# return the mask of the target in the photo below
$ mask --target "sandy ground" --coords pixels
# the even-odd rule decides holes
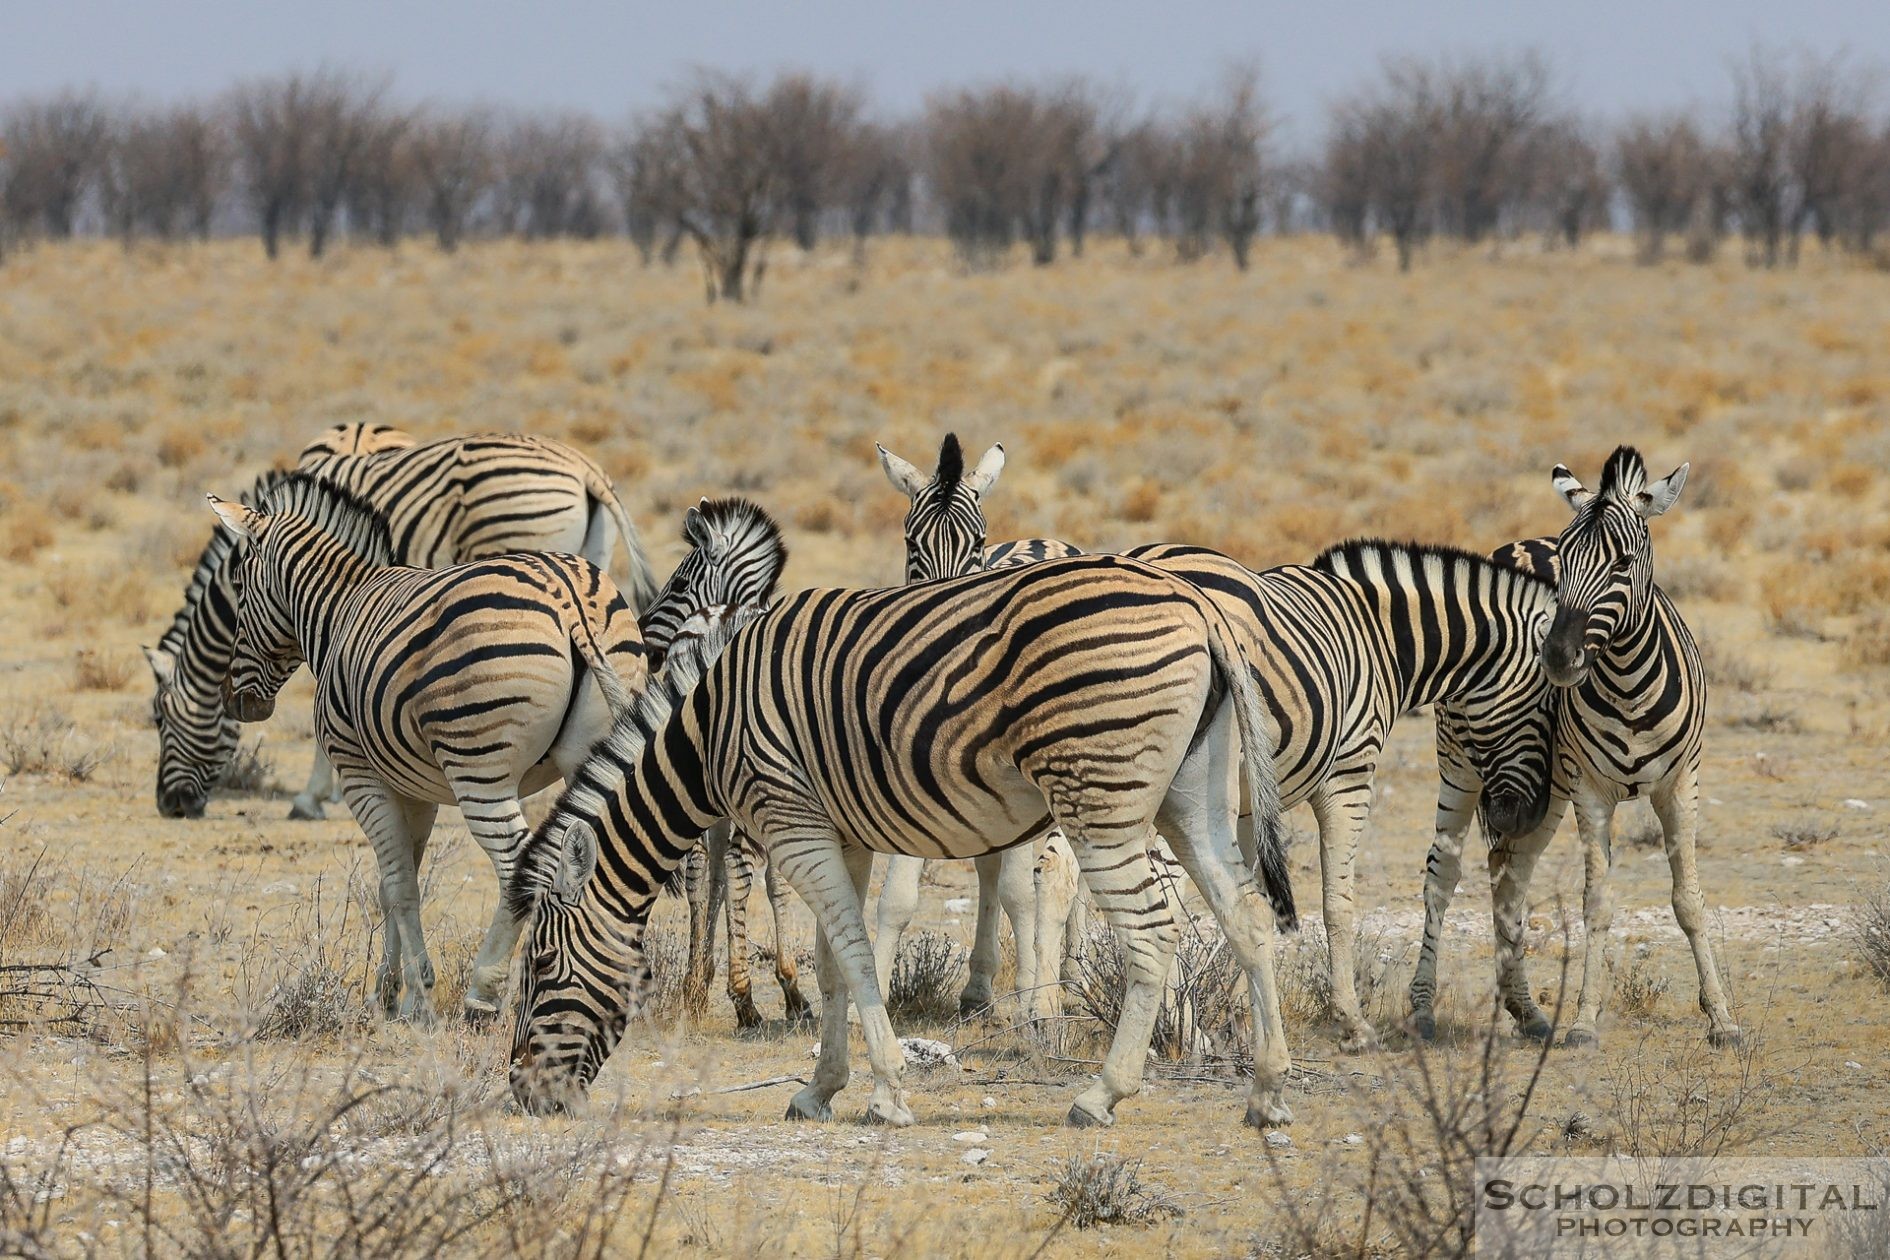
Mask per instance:
[[[740,487],[779,512],[789,532],[793,585],[897,580],[899,502],[872,462],[873,437],[920,462],[947,425],[1012,452],[991,507],[995,537],[1049,532],[1101,547],[1168,537],[1221,545],[1258,566],[1367,530],[1484,546],[1562,523],[1544,473],[1559,458],[1589,475],[1615,440],[1638,441],[1660,468],[1695,460],[1686,498],[1654,534],[1664,576],[1719,668],[1705,774],[1702,882],[1749,1050],[1710,1055],[1659,849],[1635,842],[1652,817],[1631,805],[1619,817],[1611,956],[1667,989],[1638,1013],[1613,994],[1601,1051],[1550,1053],[1524,1131],[1539,1149],[1569,1127],[1595,1148],[1839,1153],[1881,1149],[1890,1115],[1883,991],[1855,960],[1854,909],[1887,879],[1889,677],[1873,650],[1890,558],[1884,466],[1890,447],[1890,304],[1880,277],[1815,264],[1794,275],[1629,267],[1606,242],[1592,258],[1437,258],[1406,282],[1316,244],[1272,246],[1251,276],[1100,255],[1050,274],[956,275],[941,250],[886,251],[861,275],[836,258],[782,259],[756,308],[703,310],[689,274],[643,273],[617,248],[472,249],[458,259],[348,251],[330,265],[269,268],[238,247],[123,257],[114,249],[43,250],[8,262],[0,309],[0,733],[48,753],[8,774],[0,801],[0,890],[37,908],[2,962],[102,955],[92,974],[116,1008],[71,1031],[36,1023],[0,1036],[0,1165],[33,1196],[61,1250],[140,1248],[142,1177],[155,1166],[154,1212],[187,1239],[206,1231],[178,1159],[154,1161],[144,1111],[209,1152],[238,1113],[279,1135],[306,1130],[343,1087],[403,1086],[468,1109],[437,1159],[441,1184],[498,1184],[493,1169],[583,1169],[552,1190],[540,1184],[469,1237],[502,1250],[507,1228],[571,1229],[572,1205],[602,1200],[583,1175],[622,1183],[618,1246],[695,1244],[713,1253],[1028,1255],[1054,1230],[1049,1253],[1257,1254],[1289,1237],[1286,1204],[1349,1200],[1387,1119],[1416,1098],[1399,1021],[1417,934],[1436,780],[1427,721],[1407,720],[1389,748],[1358,880],[1384,1052],[1346,1057],[1323,1019],[1297,1019],[1290,1146],[1240,1127],[1242,1085],[1209,1067],[1164,1067],[1102,1135],[1059,1127],[1095,1043],[1076,1028],[1067,1059],[1047,1055],[999,1019],[901,1028],[957,1045],[960,1065],[916,1075],[912,1130],[866,1130],[859,1074],[829,1127],[781,1122],[791,1084],[732,1088],[811,1069],[812,1030],[780,1026],[741,1038],[719,993],[697,1026],[665,1017],[634,1026],[581,1118],[539,1123],[503,1107],[503,1030],[419,1032],[356,1019],[375,920],[362,901],[371,862],[351,820],[290,824],[282,791],[221,795],[198,823],[158,819],[142,643],[159,634],[210,522],[196,495],[232,491],[336,418],[387,419],[425,436],[488,427],[541,430],[597,451],[667,563],[678,511],[697,495]],[[1450,920],[1442,1072],[1473,1070],[1488,966],[1488,889],[1474,853]],[[1078,1233],[1046,1197],[1067,1160],[1097,1152],[1128,1155],[1183,1214]],[[450,988],[495,896],[485,860],[449,812],[430,855],[428,931]],[[1554,990],[1565,939],[1579,943],[1580,865],[1567,823],[1534,889],[1532,964],[1539,989]],[[317,954],[349,985],[327,1030],[258,1041],[253,1020]],[[430,1165],[414,1151],[437,1123],[383,1118],[335,1140],[336,1170]],[[305,679],[258,736],[280,787],[299,787],[311,745]],[[919,924],[969,942],[969,866],[932,870]],[[1316,909],[1317,853],[1302,811],[1293,874]],[[1526,1072],[1532,1055],[1502,1037],[1505,1071]],[[805,955],[812,928],[798,905],[790,948]],[[771,1016],[781,1005],[764,966],[756,990]],[[1780,830],[1829,837],[1793,848]],[[107,676],[80,677],[88,649]]]

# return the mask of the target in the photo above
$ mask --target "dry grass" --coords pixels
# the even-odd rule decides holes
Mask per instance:
[[[87,243],[8,256],[0,321],[0,741],[1,905],[17,904],[8,956],[64,966],[109,947],[95,978],[109,999],[60,1031],[36,1023],[6,1038],[0,1152],[0,1228],[61,1251],[266,1252],[269,1196],[288,1208],[285,1240],[499,1253],[594,1251],[607,1213],[613,1252],[744,1254],[1103,1256],[1128,1227],[1067,1228],[1043,1193],[1074,1161],[1118,1157],[1185,1209],[1130,1234],[1135,1247],[1175,1255],[1416,1253],[1457,1228],[1450,1171],[1519,1122],[1516,1147],[1850,1153],[1890,1115],[1870,1064],[1890,1054],[1876,976],[1890,915],[1861,906],[1844,932],[1825,926],[1860,902],[1855,873],[1884,839],[1885,606],[1890,598],[1890,394],[1877,349],[1890,341],[1890,294],[1879,276],[1812,257],[1793,272],[1632,267],[1626,242],[1603,240],[1575,255],[1459,253],[1406,278],[1319,241],[1264,242],[1247,276],[1215,260],[1181,270],[1098,239],[1081,261],[965,277],[936,243],[887,243],[859,270],[839,252],[776,250],[761,303],[704,310],[691,267],[641,269],[621,242],[339,252],[267,267],[250,242],[133,252]],[[1714,716],[1704,751],[1701,873],[1722,969],[1741,994],[1740,1023],[1766,1029],[1766,1062],[1707,1052],[1657,839],[1624,817],[1612,875],[1617,924],[1600,1056],[1552,1051],[1524,1108],[1535,1050],[1486,1036],[1489,900],[1480,844],[1471,842],[1440,965],[1448,1034],[1421,1052],[1399,1039],[1437,788],[1425,722],[1392,731],[1359,867],[1361,992],[1391,1051],[1353,1058],[1337,1048],[1317,928],[1279,957],[1297,1074],[1290,1147],[1241,1130],[1238,1073],[1163,1058],[1102,1140],[1057,1128],[1107,1022],[1060,1060],[1011,1028],[954,1024],[959,974],[919,986],[967,1068],[914,1074],[912,1131],[780,1124],[787,1086],[716,1093],[811,1067],[804,1033],[778,1024],[737,1039],[719,994],[699,1026],[677,1019],[681,908],[665,901],[650,941],[657,993],[602,1076],[595,1114],[544,1125],[505,1110],[504,1031],[467,1032],[450,1007],[495,894],[488,863],[446,810],[425,862],[441,1029],[389,1027],[366,1012],[379,909],[336,894],[366,850],[351,820],[289,824],[261,794],[310,755],[307,681],[292,683],[275,722],[248,735],[237,787],[190,824],[157,819],[141,644],[155,641],[209,530],[202,492],[232,493],[338,420],[389,422],[421,436],[517,428],[579,443],[612,474],[661,565],[677,558],[676,516],[701,495],[747,490],[788,524],[788,588],[898,582],[902,502],[873,466],[876,439],[916,460],[950,427],[975,451],[1002,440],[1011,460],[987,502],[992,539],[1047,534],[1099,549],[1169,538],[1220,547],[1255,566],[1298,561],[1356,532],[1410,536],[1474,548],[1555,532],[1567,517],[1544,475],[1559,460],[1591,479],[1615,442],[1635,442],[1660,469],[1695,461],[1686,495],[1654,528],[1658,573],[1706,647]],[[1581,859],[1568,822],[1541,859],[1526,941],[1538,978],[1562,962],[1552,906],[1580,904]],[[950,866],[928,881],[919,921],[956,957],[970,934],[940,903],[970,890],[970,872]],[[1184,962],[1185,1000],[1214,1012],[1237,986],[1208,933]],[[1175,1012],[1172,1053],[1194,1023],[1236,1067],[1248,1050],[1239,1019]],[[1835,808],[1843,828],[1790,865],[1778,829]],[[1317,909],[1318,859],[1308,845],[1292,854],[1302,905]],[[991,1158],[971,1168],[951,1132],[986,1127]],[[842,1117],[860,1115],[865,1069],[858,1044]],[[1812,340],[1802,329],[1842,309],[1846,336]],[[803,955],[813,934],[798,906],[787,946]],[[144,1168],[158,1168],[145,1243]]]
[[[1066,1223],[1080,1230],[1102,1225],[1149,1225],[1183,1213],[1179,1204],[1165,1191],[1141,1181],[1142,1161],[1100,1153],[1087,1157],[1072,1157],[1053,1173],[1053,1185],[1045,1197]]]

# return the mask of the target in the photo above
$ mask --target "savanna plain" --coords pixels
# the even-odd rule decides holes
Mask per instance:
[[[1469,1163],[1480,1152],[1867,1154],[1890,1142],[1890,1061],[1882,934],[1890,812],[1890,275],[1812,254],[1794,271],[1632,263],[1630,243],[1602,238],[1579,253],[1437,251],[1406,276],[1317,240],[1266,242],[1246,274],[1214,259],[1187,268],[1105,243],[1065,265],[964,274],[941,243],[775,256],[756,302],[705,307],[693,268],[642,268],[626,244],[364,249],[267,264],[250,242],[185,248],[39,247],[0,268],[0,1160],[0,1245],[35,1253],[553,1253],[888,1256],[1450,1254],[1457,1245]],[[200,821],[159,819],[146,664],[213,523],[203,493],[233,497],[332,423],[384,421],[421,437],[510,429],[568,440],[606,467],[664,571],[680,556],[679,515],[701,495],[746,493],[777,515],[791,547],[787,587],[899,582],[904,500],[879,473],[874,440],[927,467],[945,431],[1010,457],[986,504],[994,538],[1049,535],[1101,550],[1153,540],[1199,541],[1264,568],[1364,533],[1485,549],[1565,523],[1546,473],[1562,461],[1591,483],[1614,444],[1639,445],[1655,475],[1692,460],[1684,495],[1653,527],[1657,575],[1701,640],[1711,674],[1700,863],[1711,929],[1746,1041],[1711,1050],[1652,812],[1629,804],[1616,819],[1609,993],[1599,1049],[1536,1049],[1490,1015],[1489,892],[1474,839],[1445,943],[1439,1041],[1420,1047],[1402,1030],[1437,783],[1428,717],[1407,718],[1389,745],[1360,865],[1361,985],[1381,1046],[1345,1055],[1323,1006],[1323,935],[1316,917],[1281,948],[1298,1120],[1281,1138],[1243,1128],[1240,1037],[1176,1038],[1107,1132],[1060,1126],[1106,1038],[1107,996],[1076,994],[1055,1033],[1023,1028],[1015,1001],[957,1019],[970,867],[932,867],[894,1004],[899,1031],[950,1043],[955,1061],[912,1073],[913,1128],[865,1128],[863,1047],[830,1126],[784,1122],[790,1080],[811,1070],[812,1027],[787,1023],[764,960],[755,987],[769,1022],[741,1036],[719,991],[696,1013],[678,995],[683,909],[660,907],[657,992],[575,1117],[535,1120],[510,1107],[504,1073],[509,1027],[413,1029],[370,1016],[365,982],[379,941],[371,856],[351,819],[286,820],[312,751],[306,678],[294,684]],[[449,811],[426,860],[427,926],[450,1012],[496,894],[486,860]],[[1580,939],[1581,861],[1567,821],[1532,890],[1531,974],[1551,1008]],[[1310,814],[1297,812],[1293,859],[1302,908],[1317,910],[1320,870]],[[756,895],[757,947],[811,957],[812,922],[797,902],[778,946]],[[1187,983],[1205,1010],[1231,974],[1202,948]]]

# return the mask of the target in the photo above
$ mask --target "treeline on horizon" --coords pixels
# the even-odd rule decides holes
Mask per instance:
[[[1044,266],[1102,233],[1186,263],[1223,250],[1243,270],[1259,235],[1323,230],[1365,256],[1387,240],[1406,270],[1430,238],[1487,243],[1536,234],[1548,248],[1575,248],[1589,232],[1625,225],[1637,235],[1639,260],[1657,263],[1676,242],[1687,259],[1705,263],[1736,233],[1752,266],[1795,264],[1806,240],[1873,259],[1890,213],[1890,116],[1882,108],[1879,70],[1843,56],[1758,47],[1730,67],[1722,101],[1603,119],[1572,104],[1540,52],[1387,59],[1374,76],[1328,106],[1313,147],[1296,153],[1283,144],[1258,71],[1234,65],[1190,103],[1154,109],[1088,79],[999,83],[938,91],[911,117],[891,118],[845,81],[798,72],[756,77],[701,70],[668,90],[661,105],[613,125],[587,113],[405,102],[389,80],[330,67],[242,81],[214,100],[149,105],[76,90],[14,101],[0,111],[0,255],[35,240],[106,234],[131,242],[255,234],[272,259],[293,239],[317,258],[342,237],[385,246],[422,234],[450,252],[467,238],[630,238],[645,261],[671,263],[693,246],[709,299],[742,300],[758,287],[771,243],[849,239],[858,252],[877,234],[943,233],[969,267],[999,266],[1020,253]]]

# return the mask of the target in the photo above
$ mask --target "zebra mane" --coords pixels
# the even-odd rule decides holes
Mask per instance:
[[[750,596],[755,602],[765,603],[772,598],[781,574],[789,558],[789,551],[778,523],[758,503],[743,497],[702,499],[696,510],[709,529],[728,541],[727,553],[744,556],[744,564],[753,563],[767,575],[764,587]],[[694,548],[700,544],[685,528],[683,541]]]
[[[184,602],[159,640],[159,649],[174,653],[180,648],[193,612],[223,570],[227,562],[242,544],[225,529],[213,525],[208,539],[198,558],[184,593]],[[275,469],[263,473],[239,498],[244,505],[257,509],[270,494],[292,475],[286,470]]]
[[[356,494],[308,473],[296,471],[281,477],[264,496],[259,510],[266,515],[290,514],[302,517],[354,551],[360,558],[374,564],[389,565],[399,562],[389,526],[380,512]]]
[[[1644,459],[1636,448],[1622,444],[1614,450],[1604,466],[1597,497],[1611,498],[1624,504],[1645,488],[1647,477]]]
[[[1515,564],[1504,563],[1490,557],[1452,546],[1364,537],[1347,540],[1326,549],[1311,562],[1311,567],[1355,580],[1365,571],[1367,558],[1376,557],[1381,561],[1381,568],[1389,569],[1389,562],[1398,557],[1407,557],[1414,572],[1421,572],[1423,561],[1437,558],[1447,567],[1460,563],[1479,568],[1493,568],[1544,588],[1553,589],[1554,584],[1544,576]]]
[[[955,432],[948,432],[942,441],[934,478],[934,486],[941,497],[949,497],[962,480],[964,472],[964,461],[962,448]]]
[[[701,634],[676,644],[663,666],[628,709],[618,714],[608,734],[599,742],[569,781],[548,816],[535,828],[520,852],[506,896],[514,918],[528,919],[557,876],[567,830],[575,822],[587,822],[599,831],[611,798],[623,785],[648,744],[661,731],[707,669],[750,618],[734,617],[714,624]]]

